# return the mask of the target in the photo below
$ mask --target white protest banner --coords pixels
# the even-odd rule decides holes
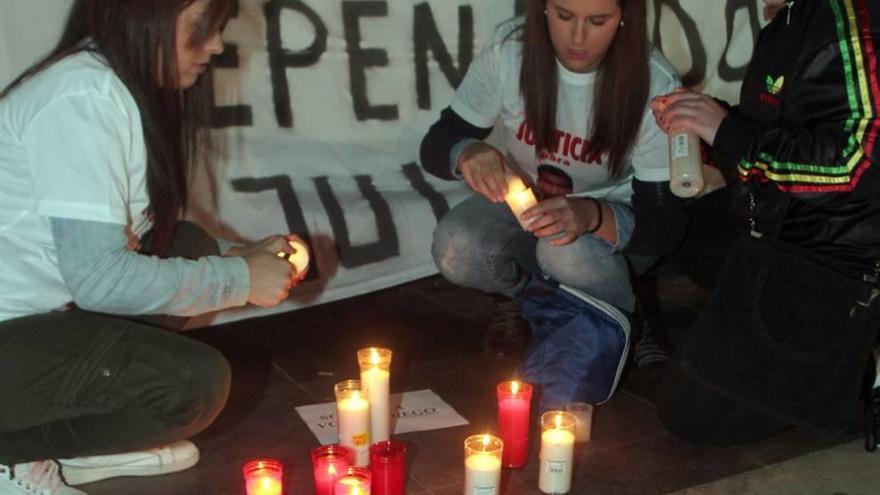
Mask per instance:
[[[430,256],[430,240],[438,218],[469,194],[461,183],[440,181],[424,174],[418,162],[420,139],[448,102],[471,61],[489,40],[496,25],[524,10],[523,0],[240,0],[224,34],[225,52],[215,59],[216,76],[214,133],[216,157],[197,173],[189,215],[215,235],[235,240],[255,240],[274,233],[296,232],[310,244],[314,260],[307,281],[294,290],[290,300],[272,309],[242,308],[199,318],[195,326],[289,310],[373,291],[437,272]],[[761,26],[761,0],[647,0],[649,38],[663,50],[681,72],[686,83],[734,102],[755,38]],[[0,18],[0,87],[6,84],[51,47],[57,38],[70,0],[3,0],[3,14]]]

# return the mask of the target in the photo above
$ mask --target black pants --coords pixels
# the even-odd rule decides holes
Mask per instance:
[[[228,397],[230,380],[229,365],[223,356],[213,348],[189,338],[140,322],[107,315],[76,311],[22,317],[0,323],[0,463],[8,465],[36,460],[122,452],[149,448],[187,438],[207,427],[221,411]],[[191,224],[181,224],[171,256],[186,251],[194,258],[210,244],[205,233]],[[154,323],[179,327],[183,319],[160,320],[153,318]]]

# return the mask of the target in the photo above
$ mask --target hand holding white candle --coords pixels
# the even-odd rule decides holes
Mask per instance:
[[[576,417],[570,413],[562,411],[550,411],[543,414],[541,419],[542,427],[539,476],[539,488],[543,493],[552,494],[564,494],[570,492],[571,484],[575,437]]]
[[[362,392],[360,380],[348,380],[335,384],[335,390],[337,401],[337,414],[338,440],[341,445],[351,448],[355,453],[355,466],[367,466],[369,462],[370,430],[370,410],[369,403]]]
[[[371,427],[371,439],[372,443],[390,440],[390,365],[393,352],[389,349],[372,347],[359,350],[358,355],[361,377],[361,383],[370,405]]]
[[[537,204],[537,200],[534,194],[519,177],[512,175],[508,177],[507,183],[508,191],[505,197],[505,201],[524,230],[527,226],[531,221],[522,221],[521,214],[526,210]]]

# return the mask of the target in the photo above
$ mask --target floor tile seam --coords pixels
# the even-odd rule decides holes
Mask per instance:
[[[284,376],[290,383],[288,384],[291,388],[295,388],[303,393],[313,401],[316,401],[320,399],[307,388],[302,384],[287,373],[278,363],[273,360],[271,363],[274,368]]]

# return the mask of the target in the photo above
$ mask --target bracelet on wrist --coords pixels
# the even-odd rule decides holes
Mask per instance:
[[[597,198],[585,196],[583,199],[589,200],[596,206],[597,214],[596,223],[592,228],[588,229],[583,233],[588,234],[592,234],[598,231],[601,226],[602,226],[604,218],[603,217],[603,209],[601,203]]]

